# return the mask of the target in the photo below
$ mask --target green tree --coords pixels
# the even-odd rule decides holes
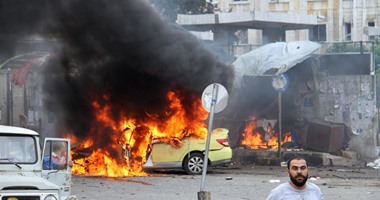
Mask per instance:
[[[200,14],[213,13],[213,5],[205,0],[149,0],[150,2],[156,9],[159,12],[170,22],[175,22],[177,18],[177,14]]]

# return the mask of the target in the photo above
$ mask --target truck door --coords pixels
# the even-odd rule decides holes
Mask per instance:
[[[71,193],[71,168],[69,165],[69,160],[71,163],[70,152],[70,139],[56,138],[45,138],[44,142],[42,158],[43,164],[42,168],[43,168],[42,172],[43,178],[61,187],[61,195],[64,197],[68,197]]]

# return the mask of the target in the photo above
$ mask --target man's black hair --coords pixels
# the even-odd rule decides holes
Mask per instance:
[[[290,162],[293,160],[305,160],[306,164],[307,167],[309,165],[307,159],[302,155],[295,155],[291,157],[287,162],[287,168],[290,169]]]

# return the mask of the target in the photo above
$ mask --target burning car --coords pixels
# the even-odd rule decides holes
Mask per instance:
[[[174,145],[170,143],[161,141],[156,139],[152,141],[152,149],[147,161],[143,166],[143,169],[184,169],[188,174],[197,175],[202,173],[203,167],[206,144],[206,138],[185,137],[182,141],[177,141],[179,145]],[[222,128],[217,128],[212,131],[211,136],[208,163],[210,166],[221,165],[231,162],[232,156],[232,150],[229,145],[228,136],[228,129]]]
[[[45,138],[44,147],[44,153],[42,154],[39,141],[39,134],[31,130],[18,127],[4,126],[0,126],[0,198],[3,199],[30,199],[53,200],[76,199],[75,196],[70,195],[71,191],[71,168],[66,164],[70,157],[69,156],[70,143],[69,139],[57,138]],[[66,156],[66,162],[61,164],[63,167],[59,169],[43,169],[43,164],[42,155],[47,156],[52,158],[52,146],[58,143],[65,147],[66,152],[62,154]]]

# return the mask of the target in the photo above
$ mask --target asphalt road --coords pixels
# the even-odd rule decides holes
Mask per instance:
[[[149,199],[162,200],[197,200],[200,189],[202,176],[196,176],[188,175],[181,171],[163,171],[151,173],[150,176],[142,177],[133,177],[113,178],[101,177],[73,176],[73,182],[72,193],[82,200],[103,199]],[[255,166],[251,165],[237,166],[230,165],[226,167],[210,168],[206,177],[205,186],[205,190],[211,193],[211,199],[216,200],[256,200],[265,199],[271,190],[279,184],[288,181],[288,177],[284,170],[286,168],[270,166]],[[324,194],[326,200],[348,199],[372,200],[376,200],[380,199],[380,170],[376,170],[371,168],[354,168],[324,167],[322,168],[310,168],[309,173],[310,181],[318,185]]]

